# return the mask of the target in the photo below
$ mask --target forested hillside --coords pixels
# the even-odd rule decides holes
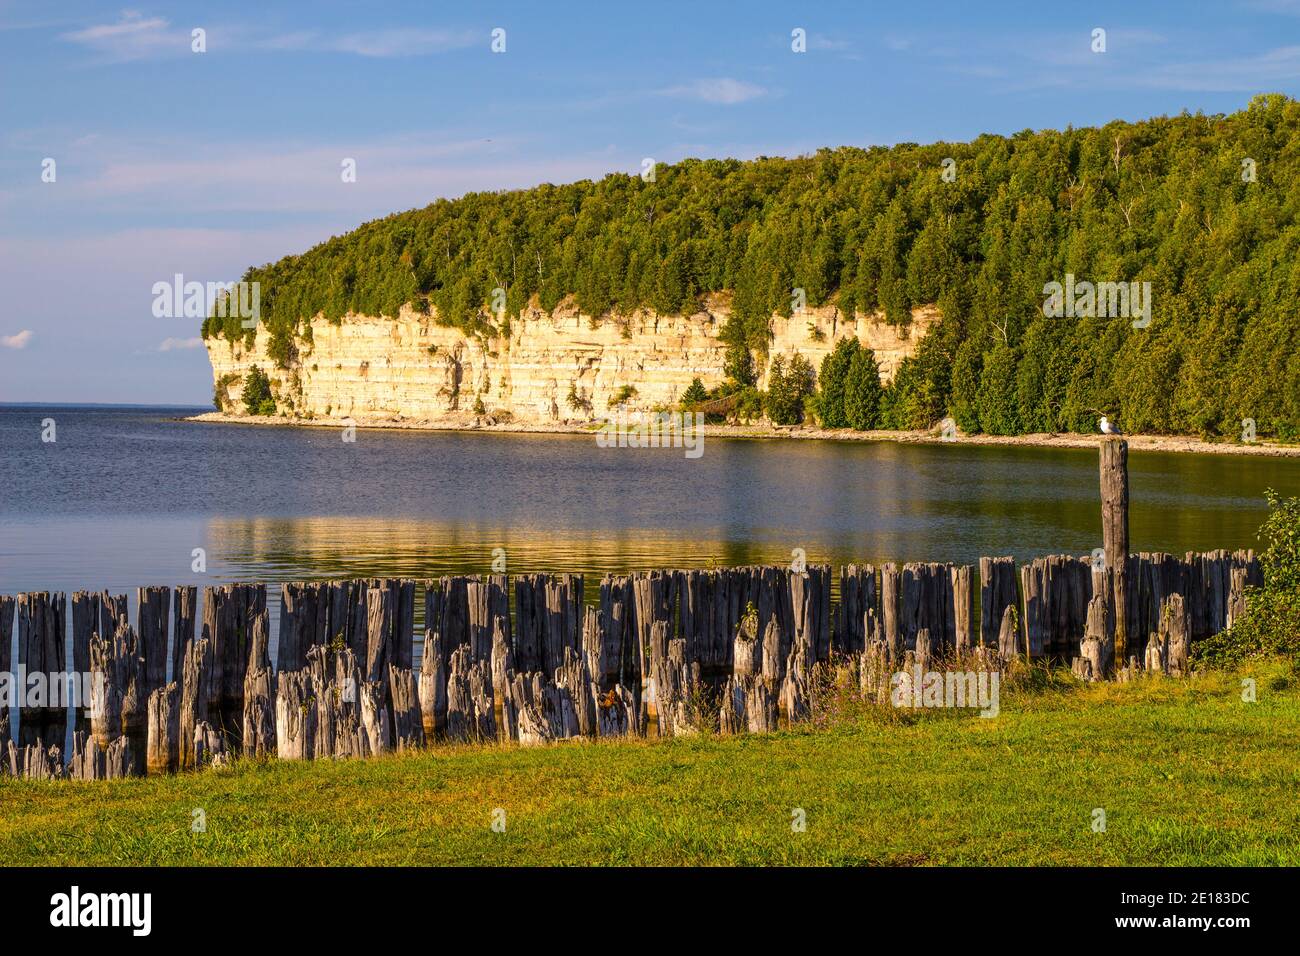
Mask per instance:
[[[1300,102],[1270,94],[1229,116],[1182,115],[1094,128],[983,136],[970,143],[827,149],[798,159],[692,160],[657,167],[653,182],[631,175],[502,193],[478,193],[379,220],[244,276],[261,282],[262,313],[279,359],[289,359],[293,333],[318,311],[335,321],[349,312],[394,315],[405,302],[436,309],[440,320],[471,329],[491,319],[493,289],[505,289],[507,321],[534,297],[548,310],[569,294],[591,316],[645,306],[663,312],[690,311],[703,293],[732,291],[734,311],[724,335],[735,349],[765,350],[771,313],[790,314],[796,287],[811,306],[833,303],[844,312],[883,310],[889,322],[907,323],[912,305],[938,303],[945,318],[901,368],[880,403],[885,427],[925,427],[950,413],[963,430],[1002,433],[1095,429],[1098,413],[1107,413],[1129,431],[1237,436],[1251,417],[1260,436],[1300,436]],[[1126,318],[1045,317],[1044,286],[1070,275],[1093,282],[1151,282],[1151,323],[1138,329]],[[237,318],[206,321],[203,335],[245,336]],[[732,362],[736,377],[745,379],[744,362]]]

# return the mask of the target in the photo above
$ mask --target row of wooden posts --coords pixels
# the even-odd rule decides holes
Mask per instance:
[[[283,584],[273,668],[266,586],[244,584],[202,588],[147,587],[138,590],[135,626],[128,624],[126,596],[79,591],[72,596],[71,671],[91,674],[89,700],[19,707],[18,733],[10,737],[8,709],[0,708],[0,774],[28,777],[108,778],[198,767],[241,754],[303,759],[360,756],[420,746],[427,741],[497,739],[531,743],[567,738],[686,732],[702,695],[718,703],[723,730],[763,730],[808,715],[811,671],[823,662],[872,659],[873,666],[980,654],[985,660],[1025,657],[1066,662],[1087,680],[1133,668],[1184,671],[1190,642],[1228,627],[1244,608],[1245,587],[1259,581],[1259,566],[1252,551],[1203,554],[1131,554],[1124,560],[1126,654],[1117,652],[1118,619],[1111,610],[1116,574],[1091,557],[1049,556],[1017,566],[1012,557],[981,558],[977,566],[930,563],[843,566],[838,575],[839,604],[832,604],[833,569],[827,565],[654,571],[604,576],[591,602],[577,573],[446,577],[430,582],[390,579]],[[66,595],[35,592],[0,597],[0,674],[11,671],[10,638],[16,618],[18,673],[65,673]],[[423,656],[415,667],[416,602],[423,592]],[[65,762],[62,745],[70,728],[73,737]]]

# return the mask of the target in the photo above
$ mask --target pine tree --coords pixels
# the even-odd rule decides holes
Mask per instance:
[[[831,352],[823,358],[819,378],[819,406],[821,427],[832,429],[850,427],[845,412],[844,397],[845,383],[852,362],[860,347],[856,337],[850,336],[839,341]]]
[[[257,365],[253,365],[245,377],[242,393],[242,401],[247,413],[251,415],[275,415],[276,407],[271,391],[269,378]]]
[[[995,435],[1012,435],[1020,433],[1020,424],[1015,392],[1015,375],[1017,359],[1015,350],[1007,343],[1000,343],[990,352],[985,355],[977,401],[980,425],[983,431]]]
[[[680,405],[685,409],[689,409],[693,406],[708,400],[708,394],[699,377],[695,377],[688,387],[683,393],[680,400]]]
[[[878,427],[880,402],[882,391],[879,369],[872,349],[865,348],[856,351],[852,359],[844,387],[843,403],[845,416],[849,426],[857,430],[869,430]]]

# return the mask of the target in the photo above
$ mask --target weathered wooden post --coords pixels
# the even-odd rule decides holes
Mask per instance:
[[[180,585],[175,588],[174,612],[171,657],[172,664],[171,679],[179,684],[182,678],[185,656],[189,644],[194,642],[198,617],[198,590],[196,586],[188,585]]]
[[[147,704],[146,757],[146,774],[163,774],[176,771],[179,766],[179,745],[180,690],[175,680],[151,692]]]
[[[439,632],[432,626],[425,629],[422,664],[418,680],[418,691],[424,738],[431,743],[445,734],[447,715],[447,677]]]
[[[11,673],[11,636],[16,602],[12,596],[0,595],[0,680],[11,680],[10,687],[14,686],[13,679],[3,676]],[[11,735],[9,723],[9,707],[7,702],[0,701],[0,751],[3,751]],[[3,763],[3,753],[0,753],[0,763]],[[4,768],[0,768],[2,774]]]
[[[1103,543],[1106,565],[1112,572],[1112,590],[1109,599],[1115,630],[1115,653],[1117,666],[1126,665],[1128,658],[1127,634],[1129,525],[1128,520],[1129,490],[1127,466],[1127,441],[1117,437],[1104,437],[1100,447],[1100,484],[1102,507]]]
[[[63,593],[29,592],[17,596],[18,628],[17,661],[20,673],[44,675],[45,679],[35,685],[44,690],[35,699],[35,703],[20,710],[18,741],[26,746],[40,742],[62,747],[66,733],[66,703],[63,696],[67,686],[49,675],[62,675],[66,670],[65,626],[66,614],[66,598]]]
[[[146,704],[153,692],[166,684],[168,628],[168,622],[171,600],[171,589],[165,586],[157,587],[143,587],[137,589],[137,623],[136,632],[139,643],[139,652],[145,663],[144,675],[145,681],[141,691]]]

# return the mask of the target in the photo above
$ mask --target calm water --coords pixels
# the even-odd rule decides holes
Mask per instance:
[[[706,439],[702,458],[687,461],[679,450],[597,448],[594,437],[358,431],[355,444],[342,442],[340,429],[265,428],[186,423],[175,419],[193,410],[0,406],[0,591],[61,590],[388,574],[419,577],[489,570],[494,547],[506,549],[509,571],[566,570],[586,572],[789,560],[792,548],[804,548],[809,561],[973,560],[984,554],[1085,553],[1100,543],[1096,451],[1087,450]],[[1255,546],[1265,487],[1300,495],[1300,461],[1263,458],[1131,453],[1133,550],[1181,551]],[[191,571],[194,548],[206,549],[207,574]],[[55,419],[57,441],[41,442],[42,419]]]

